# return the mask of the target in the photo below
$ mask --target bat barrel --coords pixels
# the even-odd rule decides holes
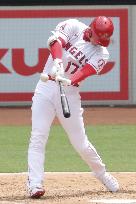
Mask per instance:
[[[61,95],[61,102],[62,106],[63,114],[65,118],[69,118],[70,116],[70,112],[67,99],[65,95]]]
[[[62,106],[63,114],[65,118],[69,118],[70,116],[70,111],[68,101],[66,96],[62,85],[60,81],[59,83],[60,87],[60,90],[61,102]]]

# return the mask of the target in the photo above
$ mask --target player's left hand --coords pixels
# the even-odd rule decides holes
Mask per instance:
[[[61,59],[56,58],[55,60],[54,58],[54,65],[53,66],[50,74],[53,79],[55,79],[55,77],[59,75],[60,76],[64,76],[64,71],[63,64]]]
[[[70,86],[71,84],[71,80],[63,77],[59,75],[57,77],[56,75],[55,81],[57,82],[61,82],[63,86]]]
[[[46,82],[49,80],[49,75],[45,73],[41,73],[40,77],[41,81]]]

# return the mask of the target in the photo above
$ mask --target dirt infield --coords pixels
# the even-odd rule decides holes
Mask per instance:
[[[84,108],[84,118],[85,124],[129,124],[136,124],[136,107],[128,108],[123,107],[121,108],[117,107],[113,108],[114,107],[92,107],[90,108]],[[30,107],[26,107],[24,108],[0,108],[0,125],[30,125],[31,123],[31,111]],[[54,123],[58,123],[57,118],[56,120],[55,118]]]
[[[28,198],[28,194],[26,192],[26,182],[27,176],[26,174],[22,175],[17,174],[9,175],[0,175],[0,203],[9,204],[13,204],[11,203],[18,204],[16,203],[23,204],[53,204],[94,204],[90,200],[107,199],[136,199],[136,183],[135,179],[136,177],[136,173],[111,173],[118,179],[120,184],[120,188],[119,192],[115,193],[108,192],[104,186],[96,179],[89,173],[49,173],[45,175],[45,181],[44,183],[46,191],[45,196],[41,199],[35,200]]]
[[[0,204],[18,204],[16,203],[23,204],[79,204],[93,204],[94,202],[91,200],[106,199],[136,199],[136,173],[112,173],[118,180],[120,184],[120,190],[116,193],[112,193],[108,192],[102,184],[98,180],[93,177],[91,173],[49,173],[45,175],[44,185],[46,190],[45,196],[39,200],[33,200],[28,197],[26,190],[26,186],[27,174],[0,174]],[[85,120],[85,124],[119,124],[123,125],[128,124],[136,125],[136,108],[107,108],[105,107],[101,108],[95,107],[90,108],[85,108],[84,115]],[[30,108],[0,108],[0,125],[31,125],[31,112]],[[58,123],[57,119],[55,119],[54,124]],[[118,204],[124,203],[122,202],[118,201]],[[128,202],[130,204],[133,202]],[[94,203],[96,204],[99,202]]]

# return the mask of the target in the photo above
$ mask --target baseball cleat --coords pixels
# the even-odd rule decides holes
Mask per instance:
[[[115,179],[117,178],[115,178],[110,174],[106,172],[105,171],[104,175],[103,175],[97,178],[105,185],[105,186],[109,191],[113,192],[117,192],[119,189],[119,185],[117,180]]]
[[[32,198],[37,199],[44,195],[45,191],[42,187],[35,187],[29,190],[30,196]]]

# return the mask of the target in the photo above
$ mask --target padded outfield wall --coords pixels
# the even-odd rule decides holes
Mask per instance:
[[[31,6],[27,7],[1,7],[0,10],[0,71],[0,105],[27,105],[31,104],[31,99],[37,82],[49,54],[47,47],[47,40],[51,32],[60,21],[70,18],[76,18],[89,25],[94,16],[103,15],[110,16],[113,20],[115,29],[111,44],[108,49],[111,54],[110,60],[106,66],[107,72],[97,76],[93,76],[87,79],[81,86],[81,95],[83,104],[88,105],[132,105],[136,104],[136,70],[135,66],[136,62],[135,56],[136,52],[136,31],[133,20],[136,16],[136,6],[59,6]]]

